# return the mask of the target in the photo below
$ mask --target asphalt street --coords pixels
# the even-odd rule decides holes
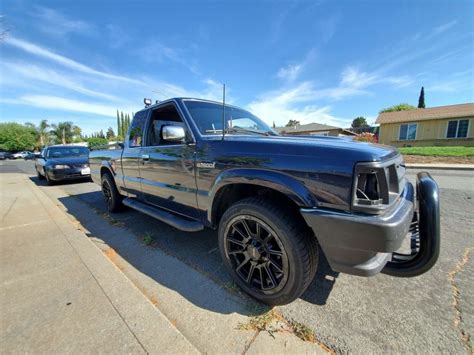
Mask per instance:
[[[474,252],[473,230],[474,200],[474,171],[458,171],[441,170],[430,172],[438,182],[441,190],[442,249],[439,261],[431,271],[424,275],[409,279],[396,278],[380,274],[371,278],[363,278],[335,273],[322,261],[315,279],[305,294],[299,299],[289,305],[278,307],[284,316],[306,325],[314,331],[321,342],[340,353],[409,352],[427,353],[432,352],[461,353],[473,348],[467,335],[474,336],[474,266],[472,259]],[[151,218],[131,210],[114,215],[112,220],[106,211],[99,186],[88,182],[62,184],[50,187],[35,178],[34,162],[14,161],[0,162],[0,172],[23,171],[47,194],[60,190],[67,197],[60,200],[81,223],[87,226],[88,213],[99,214],[105,223],[112,223],[131,232],[138,238],[153,237],[153,246],[178,259],[214,282],[228,292],[236,293],[229,276],[224,269],[217,247],[216,232],[208,230],[196,233],[184,233]],[[141,255],[124,251],[122,256],[133,264],[140,264]],[[124,250],[122,241],[113,239],[114,250]],[[413,182],[417,172],[409,170],[408,176]],[[74,210],[72,201],[80,201],[81,207]]]

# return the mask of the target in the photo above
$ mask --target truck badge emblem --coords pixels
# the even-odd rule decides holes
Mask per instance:
[[[197,162],[196,166],[198,167],[196,168],[215,168],[215,162]]]

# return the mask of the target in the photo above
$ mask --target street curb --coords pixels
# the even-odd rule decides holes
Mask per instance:
[[[438,165],[434,164],[405,164],[406,168],[409,169],[424,169],[443,170],[474,171],[474,165],[466,164],[442,164]]]

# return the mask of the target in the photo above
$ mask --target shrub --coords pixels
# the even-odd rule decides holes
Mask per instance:
[[[378,143],[377,136],[375,136],[375,134],[368,132],[363,132],[353,139],[355,140],[365,142],[374,143]]]

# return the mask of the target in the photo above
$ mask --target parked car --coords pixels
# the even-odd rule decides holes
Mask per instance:
[[[271,305],[289,303],[301,295],[311,282],[316,272],[319,254],[323,253],[334,271],[369,277],[380,272],[399,277],[413,277],[427,272],[437,261],[440,245],[438,186],[429,173],[418,173],[416,190],[406,178],[403,158],[395,148],[323,136],[307,138],[277,135],[269,126],[248,111],[232,106],[205,100],[177,98],[149,106],[135,114],[122,149],[90,151],[92,180],[100,184],[109,211],[116,212],[124,205],[139,211],[184,231],[198,231],[206,227],[217,229],[220,252],[226,267],[238,285],[256,299]],[[403,254],[398,252],[405,238],[411,238],[411,253]]]
[[[46,148],[41,152],[41,156],[35,161],[35,168],[39,179],[46,179],[48,184],[51,185],[59,181],[82,179],[90,179],[90,170],[88,161],[89,149],[81,146],[67,146],[59,145],[57,146],[51,146]]]
[[[15,159],[22,159],[30,152],[26,151],[20,151],[22,152],[17,152],[12,154],[12,158]]]
[[[13,159],[12,156],[13,155],[9,152],[1,151],[0,154],[0,160]]]
[[[23,158],[25,160],[35,160],[37,157],[38,156],[34,154],[36,153],[28,152],[27,153]]]

